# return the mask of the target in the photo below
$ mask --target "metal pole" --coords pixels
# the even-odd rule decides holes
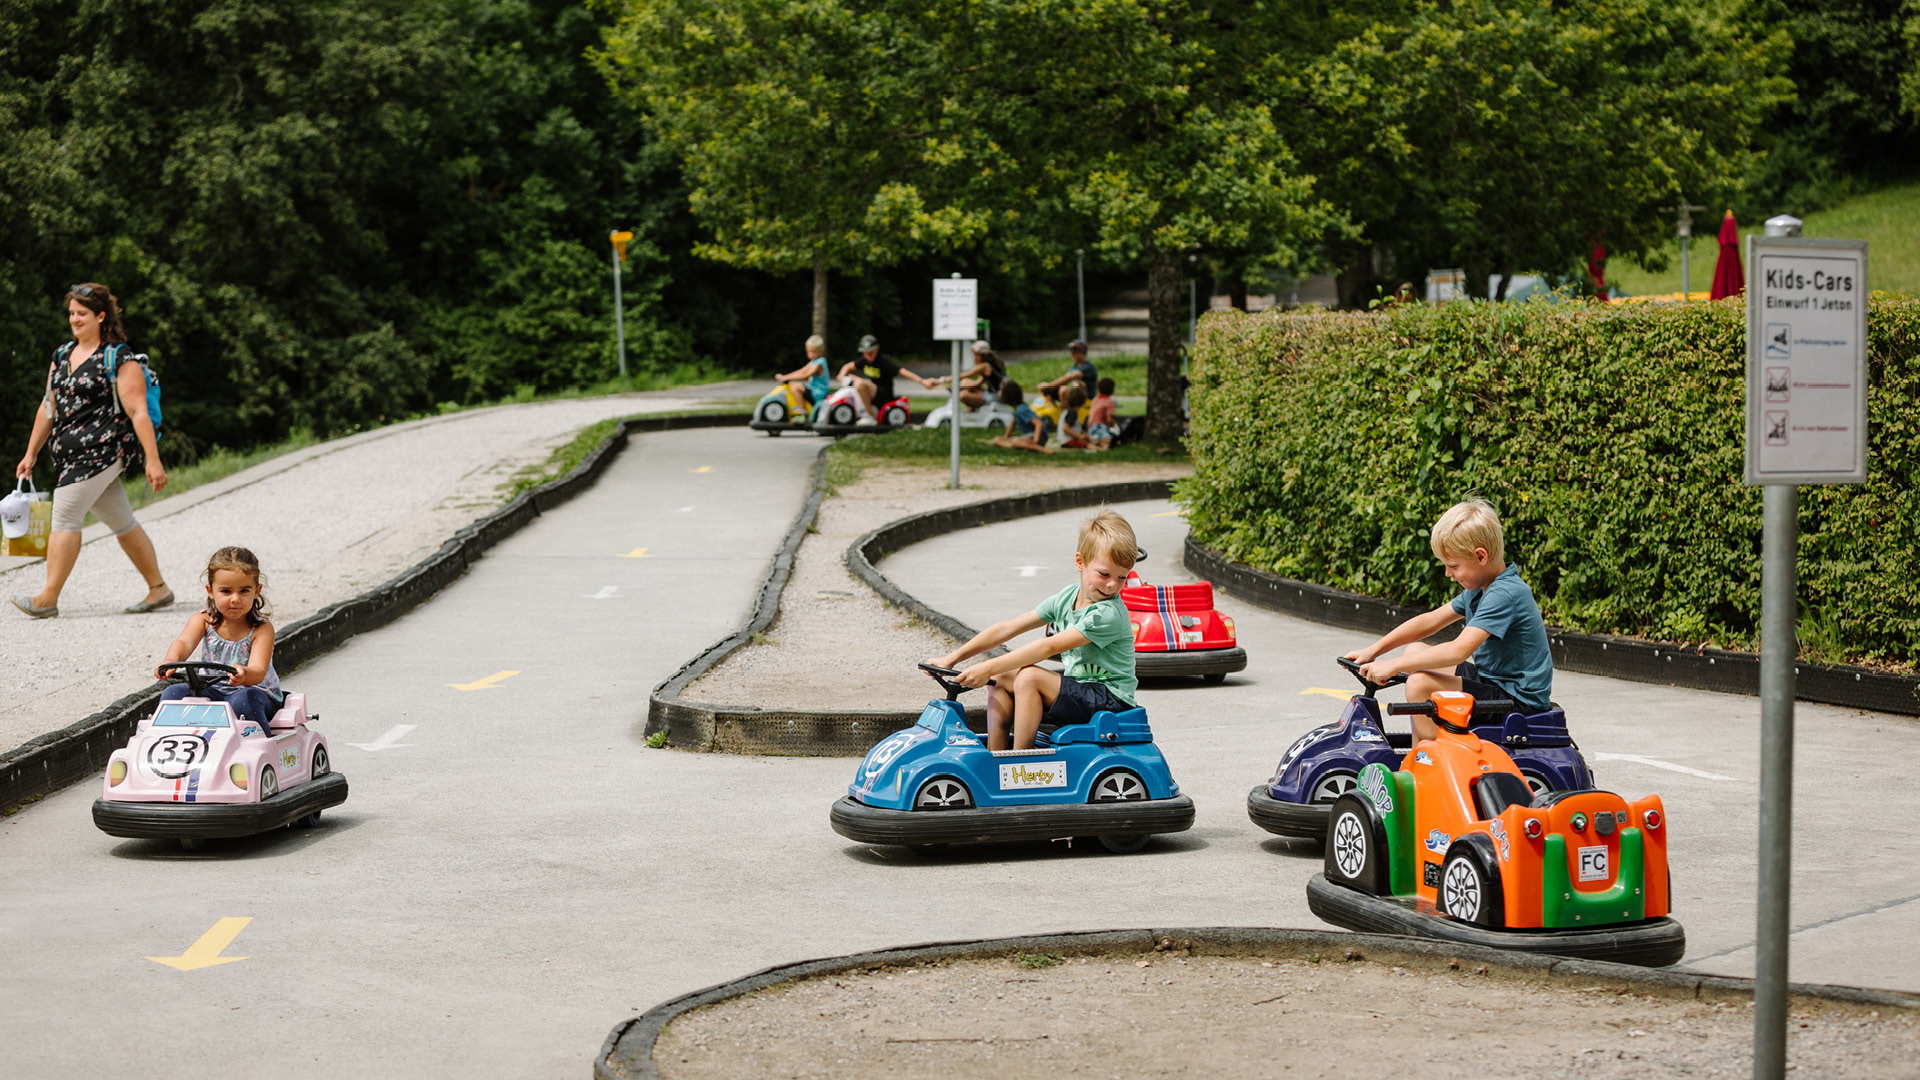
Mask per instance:
[[[1084,249],[1076,249],[1076,275],[1079,318],[1079,327],[1078,340],[1085,342],[1087,338],[1086,313],[1084,282]]]
[[[1681,252],[1682,290],[1682,300],[1690,299],[1689,252],[1690,238],[1684,234],[1680,239]]]
[[[627,367],[624,344],[624,327],[623,304],[621,281],[621,257],[617,246],[613,251],[614,291],[615,289],[617,344],[619,363],[619,373],[622,380],[627,379]]]
[[[960,486],[960,429],[961,407],[958,384],[961,367],[961,342],[955,339],[951,343],[950,389],[949,416],[951,468],[950,490],[958,490]]]
[[[1786,1064],[1787,987],[1789,948],[1792,768],[1796,674],[1796,624],[1797,486],[1776,484],[1764,487],[1760,689],[1762,708],[1758,903],[1754,1030],[1754,1080],[1783,1080]]]
[[[1196,339],[1197,333],[1197,278],[1190,276],[1190,309],[1188,343],[1192,345]]]

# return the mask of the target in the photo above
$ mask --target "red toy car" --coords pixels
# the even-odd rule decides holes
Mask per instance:
[[[1245,651],[1237,645],[1233,620],[1215,611],[1211,582],[1168,586],[1146,585],[1135,571],[1130,574],[1121,595],[1133,625],[1136,673],[1140,678],[1199,676],[1212,685],[1223,682],[1227,674],[1243,670],[1247,663]]]

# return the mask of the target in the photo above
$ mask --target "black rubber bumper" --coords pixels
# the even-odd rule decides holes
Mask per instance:
[[[1307,885],[1308,905],[1313,914],[1330,923],[1353,930],[1456,942],[1509,950],[1629,964],[1644,967],[1661,967],[1677,963],[1687,950],[1683,927],[1671,918],[1657,918],[1638,923],[1582,930],[1491,930],[1418,909],[1411,900],[1375,896],[1328,882],[1323,874],[1315,874]]]
[[[1325,840],[1332,803],[1312,804],[1291,803],[1273,798],[1267,785],[1261,784],[1250,790],[1247,800],[1248,815],[1255,824],[1268,832],[1284,836]]]
[[[1244,670],[1248,664],[1244,649],[1238,646],[1222,649],[1182,650],[1162,652],[1135,651],[1136,676],[1141,678],[1222,675]]]
[[[775,433],[792,432],[811,432],[812,426],[805,422],[769,422],[757,420],[751,420],[748,425],[752,430]]]
[[[1131,836],[1177,832],[1191,828],[1195,812],[1191,798],[1182,794],[1171,799],[1083,804],[1061,804],[940,811],[905,811],[871,807],[844,796],[831,807],[830,822],[837,833],[863,844],[906,845],[1045,840],[1076,836]]]
[[[817,434],[834,437],[859,434],[883,433],[902,429],[911,425],[871,424],[837,425],[822,423],[813,423],[807,428]]]
[[[108,801],[102,797],[93,803],[93,820],[97,827],[109,835],[140,839],[211,838],[247,836],[283,826],[309,814],[345,802],[350,788],[342,773],[334,772],[281,793],[263,802],[239,804]]]

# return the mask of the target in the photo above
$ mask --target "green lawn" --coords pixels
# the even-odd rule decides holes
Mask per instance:
[[[950,463],[950,431],[924,428],[842,438],[828,452],[827,479],[834,488],[855,482],[864,468],[882,463],[947,468]],[[1189,462],[1185,449],[1146,443],[1132,443],[1105,451],[1061,450],[1053,454],[996,447],[990,443],[996,432],[985,429],[961,429],[961,464],[964,482],[966,470],[995,466],[1046,467],[1069,469],[1108,462]]]
[[[1869,247],[1869,286],[1874,289],[1920,294],[1920,182],[1886,188],[1848,200],[1835,208],[1804,215],[1804,236],[1867,240]],[[1679,292],[1681,283],[1678,240],[1670,243],[1670,264],[1667,270],[1655,273],[1623,260],[1609,263],[1609,277],[1632,296]],[[1710,289],[1718,247],[1716,240],[1720,217],[1711,213],[1697,217],[1691,252],[1690,285],[1696,293]],[[1762,231],[1763,221],[1741,222],[1742,246],[1746,235]]]

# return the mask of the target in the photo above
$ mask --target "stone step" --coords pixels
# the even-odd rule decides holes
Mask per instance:
[[[1101,323],[1144,323],[1148,321],[1149,313],[1147,308],[1115,307],[1095,310],[1089,313],[1089,321]]]

